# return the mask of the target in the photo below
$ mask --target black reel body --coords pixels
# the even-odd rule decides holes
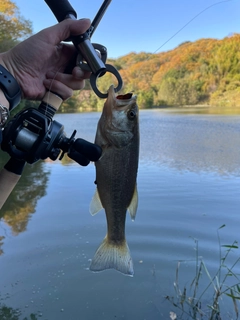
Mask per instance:
[[[11,157],[17,160],[24,161],[31,164],[36,162],[41,159],[43,160],[49,158],[54,161],[58,158],[61,152],[60,161],[66,152],[69,157],[81,165],[85,166],[89,164],[90,161],[97,161],[101,155],[101,148],[98,146],[82,139],[75,139],[76,129],[70,138],[67,138],[64,132],[64,126],[52,118],[56,110],[50,106],[43,102],[42,102],[38,109],[33,108],[29,108],[18,113],[6,126],[3,131],[3,140],[1,146],[2,150],[8,152]]]
[[[42,113],[40,109],[29,108],[19,113],[8,123],[3,132],[2,150],[8,152],[10,156],[19,160],[23,160],[31,164],[41,159],[49,158],[55,161],[61,152],[60,143],[65,137],[63,125],[54,120],[50,117]]]

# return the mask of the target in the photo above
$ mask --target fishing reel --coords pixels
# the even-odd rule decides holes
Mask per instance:
[[[90,161],[97,161],[101,154],[101,148],[89,142],[79,138],[75,140],[76,129],[69,139],[64,132],[64,126],[60,123],[54,120],[53,117],[56,111],[56,103],[62,101],[59,97],[50,92],[45,97],[37,109],[35,108],[29,108],[18,113],[5,127],[3,131],[3,140],[1,146],[2,150],[8,152],[13,159],[20,160],[32,164],[41,159],[43,160],[49,158],[54,161],[60,156],[60,160],[62,159],[65,153],[72,159],[81,165],[85,166],[89,164]]]

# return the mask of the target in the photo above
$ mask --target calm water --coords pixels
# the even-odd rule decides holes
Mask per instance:
[[[89,214],[88,207],[95,188],[95,171],[93,163],[84,168],[72,162],[39,162],[32,166],[27,166],[20,182],[1,211],[0,230],[0,319],[18,319],[79,320],[111,320],[122,319],[153,320],[170,319],[169,312],[177,310],[164,298],[175,294],[173,284],[178,260],[183,260],[179,272],[179,280],[181,288],[185,285],[189,287],[194,277],[196,264],[195,260],[196,254],[194,238],[198,240],[198,253],[203,259],[212,277],[219,266],[219,245],[217,235],[218,228],[224,224],[227,226],[219,231],[222,244],[230,244],[235,240],[240,241],[239,225],[240,189],[240,115],[204,114],[204,108],[200,114],[194,111],[163,110],[141,111],[140,115],[141,135],[141,150],[138,180],[139,206],[135,223],[128,216],[126,224],[126,233],[134,264],[135,274],[133,278],[124,276],[113,270],[95,274],[88,270],[90,260],[105,235],[106,229],[105,213],[101,212],[93,217]],[[77,136],[93,141],[100,113],[56,115],[55,119],[64,124],[68,136],[74,129],[78,130]],[[230,319],[233,312],[232,300],[227,298],[222,301],[222,309],[226,319]],[[239,257],[239,250],[229,256],[229,266]],[[203,275],[200,282],[200,287],[205,288],[210,281]],[[209,291],[203,299],[203,304],[207,303],[213,291]],[[239,273],[238,264],[234,272]],[[6,159],[2,159],[2,167]]]

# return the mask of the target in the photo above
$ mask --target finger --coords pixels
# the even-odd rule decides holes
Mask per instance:
[[[82,77],[78,79],[77,79],[70,74],[60,73],[61,72],[56,73],[52,72],[48,72],[46,76],[48,80],[49,79],[52,79],[61,82],[72,89],[73,90],[82,90],[85,84],[84,79],[84,74],[82,74]]]
[[[54,79],[44,79],[43,83],[46,88],[47,89],[57,94],[64,100],[66,100],[72,96],[73,92],[73,90],[61,82],[58,81]]]
[[[80,68],[81,67],[75,66],[73,70],[72,69],[72,74],[74,78],[79,80],[84,79],[89,79],[91,75],[91,72],[89,71],[85,71]]]
[[[55,25],[45,29],[39,32],[39,37],[43,36],[43,40],[49,39],[47,41],[55,45],[68,38],[71,36],[82,34],[88,30],[92,22],[88,19],[84,19],[76,20],[67,19]]]

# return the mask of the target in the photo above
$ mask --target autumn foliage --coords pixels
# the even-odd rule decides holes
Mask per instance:
[[[213,39],[203,39],[193,42],[187,41],[181,44],[176,48],[170,51],[153,54],[144,52],[138,53],[130,53],[117,59],[111,59],[107,62],[113,65],[119,70],[124,82],[124,87],[121,93],[134,92],[138,97],[138,103],[140,108],[146,108],[170,105],[190,105],[203,104],[229,106],[240,106],[240,34],[233,34],[221,40]],[[0,5],[0,51],[7,50],[25,37],[30,35],[32,31],[31,22],[25,19],[20,15],[19,10],[15,3],[10,0],[1,0]],[[80,92],[75,93],[73,97],[63,104],[62,111],[81,110],[97,110],[101,109],[103,105],[103,101],[97,97],[87,81],[85,89]],[[97,84],[100,91],[106,92],[111,84],[115,84],[115,78],[108,73],[99,79]]]
[[[19,9],[13,1],[7,0],[1,0],[0,3],[0,52],[6,51],[16,44],[20,40],[28,36],[32,33],[32,23],[28,20],[24,19],[20,14]]]
[[[143,52],[139,53],[131,53],[117,59],[112,59],[108,62],[112,64],[119,70],[124,82],[123,92],[133,92],[138,95],[138,103],[141,108],[146,108],[165,105],[189,105],[204,104],[229,106],[227,105],[240,106],[240,34],[234,34],[221,40],[213,39],[201,39],[195,42],[185,42],[181,44],[173,50],[156,54],[152,54]],[[85,95],[84,90],[76,100],[81,101],[81,106],[90,107],[94,107],[90,102],[95,102],[95,108],[99,107],[99,103],[93,92],[91,92],[88,101],[82,101],[81,96]],[[99,80],[99,88],[107,90],[110,82],[110,77],[106,75]]]

